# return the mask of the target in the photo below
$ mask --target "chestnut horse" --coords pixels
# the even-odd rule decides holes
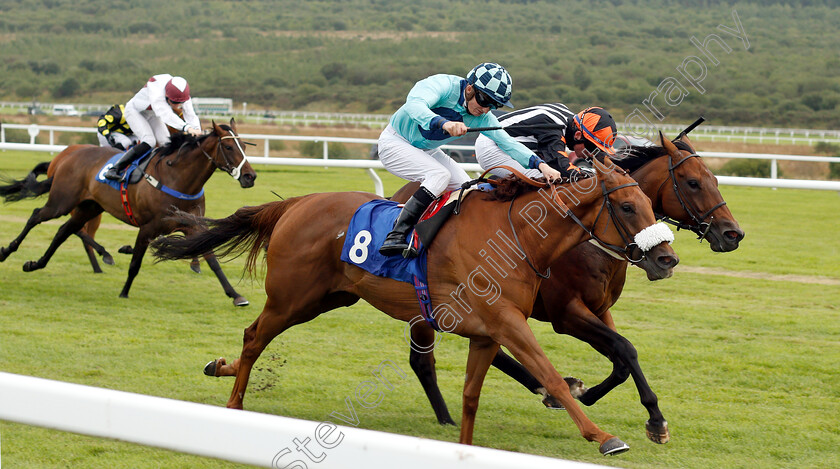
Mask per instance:
[[[609,157],[594,163],[599,175],[571,184],[549,186],[529,180],[540,190],[513,178],[506,183],[513,193],[501,202],[478,194],[464,198],[461,214],[450,219],[439,232],[427,260],[429,288],[438,319],[446,330],[470,339],[463,403],[460,443],[471,444],[479,396],[484,377],[501,344],[505,346],[563,404],[585,439],[599,442],[601,454],[619,453],[629,448],[622,440],[600,429],[586,417],[569,392],[569,388],[542,351],[527,323],[541,282],[538,274],[572,247],[594,235],[617,250],[645,257],[641,265],[654,276],[668,277],[679,260],[667,242],[652,234],[672,233],[656,222],[649,200],[625,172],[611,171]],[[257,258],[265,252],[267,301],[261,314],[245,331],[241,356],[229,365],[222,357],[204,367],[209,376],[236,376],[227,407],[241,409],[252,366],[270,341],[289,327],[312,320],[324,312],[353,304],[361,298],[397,320],[410,321],[417,317],[418,304],[413,285],[375,275],[340,260],[346,230],[356,209],[378,196],[353,192],[313,194],[254,207],[243,207],[224,220],[197,219],[186,214],[176,216],[182,224],[211,225],[188,236],[160,237],[152,243],[154,255],[161,259],[184,259],[225,246],[222,256],[248,250],[247,269],[253,274]],[[492,253],[477,245],[476,240],[487,240]],[[359,245],[358,253],[377,247]]]
[[[603,382],[587,390],[578,380],[567,378],[581,402],[590,406],[632,375],[638,389],[642,404],[650,414],[645,429],[649,439],[662,444],[670,440],[667,424],[658,406],[657,398],[644,377],[633,345],[617,332],[610,310],[621,294],[625,281],[628,261],[610,254],[590,243],[582,243],[551,264],[552,277],[541,283],[531,318],[551,323],[556,332],[573,336],[589,344],[613,362],[612,374]],[[673,143],[660,134],[661,147],[632,147],[627,157],[612,161],[629,172],[651,200],[654,212],[674,221],[679,227],[692,230],[702,239],[708,240],[712,251],[725,252],[736,250],[744,234],[728,209],[717,187],[717,180],[701,160],[685,135]],[[425,346],[434,340],[434,331],[423,323],[412,326],[412,341],[419,346],[411,348],[410,363],[425,389],[439,422],[443,424],[454,424],[436,383],[433,351],[426,352]],[[545,406],[559,408],[559,404],[548,393],[543,385],[519,363],[500,350],[493,362],[495,366],[521,383],[534,393],[543,395]],[[391,199],[402,203],[416,190],[416,182],[403,187]]]
[[[247,161],[232,118],[229,125],[212,123],[212,132],[197,138],[182,134],[174,135],[170,142],[153,155],[145,173],[152,178],[126,187],[128,205],[132,214],[128,215],[118,190],[96,181],[96,176],[114,154],[113,149],[90,145],[72,145],[57,155],[50,166],[52,176],[38,183],[33,175],[35,171],[25,178],[0,187],[0,195],[9,201],[38,196],[49,192],[48,203],[33,212],[20,235],[6,247],[0,248],[0,263],[16,250],[28,232],[41,222],[70,214],[70,219],[61,226],[44,255],[37,261],[27,261],[22,268],[27,272],[44,268],[55,251],[66,239],[104,211],[125,222],[139,227],[126,282],[119,296],[127,299],[130,287],[139,270],[148,244],[154,237],[186,228],[167,218],[173,208],[198,215],[204,215],[204,194],[196,198],[216,169],[222,169],[239,181],[241,188],[253,187],[256,174]],[[247,300],[236,292],[226,278],[213,254],[209,252],[204,257],[216,274],[226,293],[238,305],[247,304]]]

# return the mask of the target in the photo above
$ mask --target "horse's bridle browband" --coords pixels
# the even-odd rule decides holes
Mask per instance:
[[[593,224],[593,229],[589,229],[582,222],[561,199],[554,184],[537,182],[514,168],[507,166],[502,165],[489,168],[480,176],[479,180],[493,169],[500,168],[509,171],[523,181],[535,187],[550,188],[552,192],[552,198],[559,208],[587,233],[591,239],[598,243],[603,249],[616,253],[631,263],[635,264],[645,259],[645,253],[640,248],[641,255],[640,259],[631,259],[630,254],[636,244],[629,235],[629,230],[620,221],[615,214],[613,207],[608,197],[610,193],[626,187],[638,186],[637,182],[626,183],[607,190],[603,181],[600,182],[603,196],[603,202]],[[595,226],[603,211],[606,206],[611,219],[616,225],[619,234],[625,244],[624,248],[604,242],[593,231]],[[550,268],[543,274],[535,267],[526,254],[519,240],[513,224],[511,212],[516,197],[514,196],[511,201],[508,212],[508,219],[517,246],[524,256],[527,264],[540,278],[547,279],[550,275]]]
[[[680,160],[674,165],[669,155],[668,169],[673,188],[678,201],[683,209],[689,216],[692,220],[693,224],[684,223],[673,219],[665,215],[658,216],[659,220],[673,225],[680,229],[687,229],[698,235],[698,239],[702,242],[711,227],[711,222],[714,218],[711,214],[720,207],[726,205],[726,201],[722,201],[701,215],[690,204],[678,185],[675,173],[675,169],[683,163],[693,157],[701,157],[695,153],[691,153]],[[667,181],[667,178],[660,186],[657,192],[659,194]],[[705,219],[711,219],[707,223]]]

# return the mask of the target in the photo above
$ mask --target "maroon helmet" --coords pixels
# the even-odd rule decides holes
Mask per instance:
[[[165,94],[166,98],[175,103],[182,103],[190,99],[190,90],[187,81],[182,77],[174,77],[169,80],[165,86]]]

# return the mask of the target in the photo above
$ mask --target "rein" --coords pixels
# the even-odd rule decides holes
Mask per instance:
[[[714,206],[703,214],[699,214],[697,210],[693,208],[678,185],[675,173],[675,169],[688,160],[693,157],[701,157],[695,153],[691,153],[673,165],[669,156],[669,178],[672,182],[672,186],[678,201],[683,209],[689,216],[692,220],[694,224],[685,223],[675,220],[665,215],[659,216],[659,220],[676,226],[678,230],[685,229],[697,234],[701,244],[711,227],[711,222],[715,219],[711,215],[714,211],[727,204],[724,200]],[[665,179],[657,191],[657,195],[661,192],[668,179]],[[708,222],[704,221],[707,219],[711,220]]]
[[[606,251],[619,255],[631,263],[636,264],[645,259],[644,251],[640,249],[641,257],[637,259],[631,259],[630,254],[637,245],[629,235],[629,231],[620,221],[615,214],[614,209],[608,197],[610,193],[626,187],[638,186],[637,182],[627,183],[608,190],[602,180],[601,185],[603,199],[602,204],[593,224],[593,228],[606,207],[611,220],[615,223],[617,230],[625,245],[623,249],[619,246],[613,245],[600,239],[594,231],[585,226],[582,222],[561,199],[554,184],[538,182],[526,176],[516,169],[505,165],[488,168],[478,179],[482,180],[492,169],[500,168],[509,171],[519,179],[534,187],[544,188],[549,187],[552,192],[552,198],[564,214],[569,217],[588,234],[590,238]],[[517,246],[525,257],[526,262],[539,278],[546,279],[550,277],[550,268],[543,274],[536,268],[527,255],[518,238],[512,219],[512,208],[516,197],[514,196],[510,203],[508,211],[508,218],[512,233]]]

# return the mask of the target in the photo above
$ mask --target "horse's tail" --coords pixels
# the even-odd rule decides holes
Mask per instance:
[[[47,174],[47,172],[50,162],[42,162],[37,165],[27,176],[20,180],[16,180],[4,177],[0,175],[0,181],[7,183],[0,185],[0,197],[4,198],[5,202],[13,202],[29,198],[34,198],[49,192],[52,182],[52,178],[50,177],[42,181],[37,181],[38,176]]]
[[[289,208],[297,202],[300,198],[292,198],[286,200],[267,203],[259,206],[249,206],[238,209],[234,214],[222,219],[213,219],[197,216],[183,212],[176,212],[173,217],[175,221],[184,226],[198,226],[198,230],[187,236],[177,235],[161,236],[152,242],[153,255],[160,260],[188,259],[214,251],[219,258],[227,257],[233,254],[238,256],[245,251],[249,251],[246,263],[246,271],[253,273],[259,254],[266,246],[276,223]]]

